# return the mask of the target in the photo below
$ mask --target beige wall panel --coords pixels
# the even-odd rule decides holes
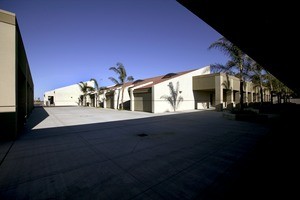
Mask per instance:
[[[233,90],[238,90],[239,92],[240,88],[240,81],[239,80],[235,80],[234,78],[233,83]]]
[[[210,100],[210,98],[211,94],[215,91],[203,91],[197,90],[199,91],[194,91],[195,105],[195,109],[206,109],[211,105]]]
[[[4,112],[2,113],[7,112],[15,112],[16,110],[15,106],[10,106],[12,107],[8,106],[4,106],[6,107],[0,107],[0,113]]]
[[[141,111],[148,112],[152,112],[152,93],[150,92],[148,93],[135,93],[134,95],[135,107],[135,111]]]
[[[0,92],[1,96],[0,101],[0,106],[2,107],[9,106],[8,111],[12,111],[10,106],[15,106],[16,98],[15,92],[16,82],[15,78],[16,74],[16,67],[15,69],[16,61],[15,54],[16,50],[15,37],[15,26],[6,23],[0,22]]]
[[[193,77],[193,90],[201,90],[214,89],[215,87],[215,81],[214,76],[206,76],[208,77],[202,76],[195,76],[197,77]]]

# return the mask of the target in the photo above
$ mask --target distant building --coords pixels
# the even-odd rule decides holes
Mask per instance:
[[[176,111],[192,110],[196,108],[194,91],[193,90],[193,77],[201,75],[210,73],[210,67],[208,66],[198,69],[175,73],[170,73],[156,77],[133,81],[125,84],[124,101],[124,108],[129,109],[133,111],[140,111],[156,113],[170,112],[174,111],[173,106],[163,97],[170,96],[170,87],[168,86],[171,82],[174,87],[175,91],[178,83],[178,98],[182,97],[183,100],[176,107]],[[103,99],[103,108],[112,108],[116,109],[121,102],[122,95],[120,86],[115,86],[106,89],[100,97],[99,100]]]
[[[208,107],[212,106],[217,108],[221,106],[220,110],[223,108],[234,107],[240,103],[240,79],[234,76],[227,75],[223,73],[216,73],[212,74],[193,76],[193,89],[195,97],[196,107],[199,108],[208,106]],[[243,100],[245,104],[256,102],[260,102],[260,96],[259,87],[251,82],[245,81],[243,90],[244,94],[244,98]],[[263,98],[264,102],[270,101],[271,98],[270,91],[264,87]]]
[[[183,111],[188,110],[213,108],[217,109],[232,108],[239,104],[240,88],[240,82],[238,78],[221,73],[210,74],[210,67],[207,66],[199,69],[175,73],[169,73],[165,75],[129,82],[124,85],[124,108],[128,110],[150,112],[154,113],[173,112],[174,110],[173,106],[164,97],[171,96],[169,85],[171,82],[175,90],[178,82],[179,89],[178,98],[181,97],[182,99],[175,111]],[[115,86],[106,88],[99,97],[102,107],[116,109],[120,107],[122,96],[121,88],[120,84]],[[260,101],[260,96],[258,88],[254,86],[251,82],[245,82],[244,86],[244,102],[247,103]],[[263,97],[264,101],[270,101],[270,95],[268,90],[265,90]]]
[[[33,108],[33,100],[34,86],[25,50],[15,14],[0,9],[0,96],[1,94],[0,103],[0,138],[16,138],[19,132],[22,128],[28,116]]]
[[[77,83],[72,85],[55,89],[44,93],[44,105],[47,106],[74,106],[83,105],[86,101],[87,105],[94,106],[94,100],[90,99],[90,95],[87,95],[86,100],[83,98],[83,94],[80,89],[80,87]],[[87,85],[93,87],[95,87],[93,81],[86,81]]]
[[[49,106],[78,106],[82,105],[115,109],[120,109],[122,102],[122,94],[123,96],[123,108],[127,110],[149,112],[153,113],[174,112],[174,104],[170,103],[167,98],[171,99],[172,93],[170,86],[172,85],[175,91],[178,89],[177,100],[181,99],[181,101],[175,105],[175,111],[183,111],[197,109],[206,109],[210,108],[218,110],[225,108],[231,109],[240,104],[240,81],[237,77],[224,74],[225,73],[210,73],[210,66],[206,66],[198,69],[180,72],[172,73],[150,78],[140,79],[130,82],[124,83],[124,93],[122,93],[122,85],[116,85],[104,88],[99,91],[90,92],[84,97],[78,84],[68,86],[45,92],[44,97],[44,105]],[[250,82],[244,82],[244,103],[260,102],[260,95],[259,88]],[[268,89],[264,88],[263,97],[263,101],[270,101],[271,97]],[[87,81],[88,85],[92,87],[95,86],[93,81]]]

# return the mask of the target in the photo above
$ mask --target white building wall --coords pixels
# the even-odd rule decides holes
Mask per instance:
[[[44,105],[47,105],[48,98],[49,96],[53,96],[54,98],[54,105],[57,106],[75,106],[79,105],[79,98],[82,93],[78,84],[74,84],[72,85],[45,92],[44,97]],[[94,87],[94,82],[92,81],[87,81],[88,85],[89,86]],[[90,102],[90,99],[88,95],[87,96],[87,102]]]
[[[128,89],[130,86],[126,86],[128,87],[124,87],[124,96],[123,101],[124,103],[128,101],[130,101],[130,96],[128,92]],[[122,99],[122,88],[119,88],[118,92],[116,92],[116,94],[117,96],[119,91],[119,108],[121,107]],[[131,86],[132,87],[132,84]]]
[[[123,88],[119,87],[115,89],[114,94],[114,109],[121,108],[122,98],[122,89]],[[133,85],[129,85],[129,86],[124,87],[124,96],[123,101],[124,103],[131,100],[129,92],[128,92],[130,87],[133,87]],[[101,96],[104,97],[104,95]],[[118,100],[119,97],[119,102]]]
[[[125,102],[130,100],[130,95],[128,91],[130,90],[128,90],[130,86],[126,87],[125,86],[124,93],[124,99],[123,100],[125,104]],[[132,88],[132,85],[131,86]],[[122,98],[122,95],[121,96]],[[121,101],[120,102],[121,104]]]
[[[98,98],[100,103],[104,103],[106,100],[106,90],[104,93],[100,94],[99,94]]]
[[[114,107],[112,108],[117,109],[119,108],[118,103],[119,105],[121,101],[121,97],[120,88],[118,90],[117,88],[114,92],[114,105],[113,103]]]
[[[179,103],[179,105],[176,111],[190,110],[195,109],[195,101],[193,91],[193,76],[201,75],[210,73],[210,67],[208,66],[191,72],[165,81],[157,84],[153,86],[153,105],[152,109],[153,113],[173,112],[173,108],[168,101],[162,98],[161,97],[165,95],[170,96],[170,90],[168,86],[168,85],[171,81],[176,90],[177,82],[179,82],[179,91],[181,91],[182,92],[178,95],[183,97],[183,101]]]

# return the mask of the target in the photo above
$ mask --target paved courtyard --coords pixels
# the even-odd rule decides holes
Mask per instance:
[[[29,119],[26,127],[27,131],[17,140],[13,142],[1,143],[0,150],[1,159],[0,172],[0,199],[165,199],[223,199],[234,194],[237,199],[245,199],[246,193],[241,194],[231,188],[237,187],[236,183],[254,158],[252,154],[260,142],[268,134],[269,129],[266,125],[230,120],[223,118],[221,113],[213,111],[198,111],[169,114],[160,114],[77,107],[41,107],[35,108]]]

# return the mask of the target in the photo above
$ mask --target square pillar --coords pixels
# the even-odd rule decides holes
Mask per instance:
[[[253,92],[251,90],[250,94],[250,98],[249,101],[252,102],[253,102]]]
[[[244,103],[248,103],[248,85],[246,81],[244,81],[245,87],[245,91],[244,91],[245,93],[244,98],[245,96],[245,100]]]
[[[215,104],[216,106],[220,104],[224,105],[223,104],[223,87],[222,82],[223,84],[223,79],[222,75],[217,75],[219,76],[215,76]]]
[[[103,108],[107,108],[106,101],[106,95],[107,91],[105,90],[104,89],[103,96],[104,96],[103,101]]]
[[[130,107],[131,111],[134,111],[134,105],[135,107],[134,102],[134,97],[133,90],[135,89],[131,88],[130,89]]]
[[[118,109],[118,104],[120,101],[121,96],[120,98],[119,93],[120,95],[120,89],[118,89],[114,91],[114,98],[113,109]],[[118,97],[119,95],[119,102],[118,101]]]
[[[233,98],[234,100],[233,95],[234,95],[233,86],[233,79],[230,79],[230,84],[231,88],[229,89],[231,89],[230,93],[231,91],[230,96],[230,103],[234,103]]]

